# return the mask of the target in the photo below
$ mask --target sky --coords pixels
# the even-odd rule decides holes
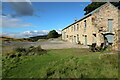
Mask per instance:
[[[2,24],[2,35],[7,36],[21,38],[25,38],[35,36],[44,35],[48,34],[49,31],[54,30],[55,30],[60,34],[62,29],[66,27],[74,22],[74,18],[78,19],[77,20],[83,17],[84,17],[84,8],[91,2],[2,2],[2,6],[0,6],[0,9],[2,9],[2,13],[1,15],[2,19],[2,23],[0,23],[1,26]]]

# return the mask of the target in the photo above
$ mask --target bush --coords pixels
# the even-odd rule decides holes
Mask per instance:
[[[34,48],[34,46],[30,46],[29,48]]]
[[[11,54],[10,53],[9,58],[13,58],[16,57],[16,54]]]
[[[47,36],[47,38],[58,38],[59,36],[59,34],[54,30],[53,30],[49,32]]]
[[[22,55],[22,54],[18,52],[16,55],[17,57],[21,57]]]
[[[11,59],[9,58],[14,58],[23,56],[32,55],[41,55],[46,53],[46,50],[42,49],[41,46],[33,47],[35,46],[31,46],[28,48],[20,47],[13,49],[15,50],[11,53],[8,54],[10,55],[6,55],[6,58]]]
[[[23,47],[19,47],[14,49],[16,50],[14,51],[19,52],[26,52],[26,49]]]
[[[47,50],[42,49],[41,46],[36,46],[38,47],[31,46],[33,47],[28,48],[27,51],[29,55],[35,55],[39,54],[40,55],[47,52],[45,51]]]
[[[33,47],[35,46],[31,46],[28,48],[21,47],[15,48],[15,53],[17,53],[16,56],[21,57],[19,56],[30,55],[35,55],[39,54],[40,55],[46,53],[46,50],[42,49],[41,46]]]

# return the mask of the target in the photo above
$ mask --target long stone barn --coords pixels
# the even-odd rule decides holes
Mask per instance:
[[[119,15],[120,17],[120,10],[112,4],[109,2],[106,3],[98,8],[91,12],[81,19],[76,21],[72,24],[68,26],[62,30],[62,39],[73,43],[81,44],[86,45],[88,46],[94,44],[95,42],[97,46],[100,46],[105,42],[110,45],[114,46],[114,48],[119,47],[120,45],[116,45],[116,44],[120,39],[120,24],[119,24],[120,19]]]

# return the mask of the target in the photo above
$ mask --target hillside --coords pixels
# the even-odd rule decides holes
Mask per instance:
[[[49,35],[42,35],[40,36],[36,36],[28,38],[25,38],[32,41],[38,41],[40,39],[48,39],[47,36]],[[57,34],[60,36],[57,37],[61,37],[61,34]]]
[[[42,35],[40,36],[36,36],[28,38],[29,40],[34,41],[38,41],[40,39],[47,39],[47,35]]]
[[[48,39],[47,36],[47,35],[34,36],[33,37],[25,38],[18,38],[6,36],[0,35],[0,40],[4,41],[3,42],[16,41],[32,41],[30,42],[38,41],[40,39]],[[60,33],[58,37],[61,37],[61,35]]]
[[[17,41],[29,41],[22,38],[17,38],[13,37],[5,36],[0,35],[0,40],[2,40],[4,42]]]

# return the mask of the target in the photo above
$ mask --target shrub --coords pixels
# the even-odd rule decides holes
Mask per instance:
[[[59,36],[59,34],[54,30],[53,30],[49,32],[47,36],[47,38],[58,38]]]
[[[14,51],[19,52],[26,52],[26,49],[23,47],[19,47],[14,49],[16,50]]]
[[[34,46],[30,46],[29,48],[34,48]]]
[[[11,54],[10,53],[9,58],[13,58],[16,57],[16,54]]]
[[[19,52],[17,53],[16,54],[17,57],[21,57],[23,55]]]
[[[27,51],[29,55],[34,55],[46,53],[46,50],[42,49],[41,46],[33,47],[35,46],[28,48]]]
[[[34,48],[35,52],[43,51],[44,50],[40,47],[42,46],[39,46]]]
[[[15,48],[13,52],[9,54],[7,58],[11,58],[24,56],[29,55],[39,55],[37,54],[41,55],[46,53],[46,50],[42,49],[41,46],[33,47],[35,46],[31,46],[28,48],[21,47]]]

